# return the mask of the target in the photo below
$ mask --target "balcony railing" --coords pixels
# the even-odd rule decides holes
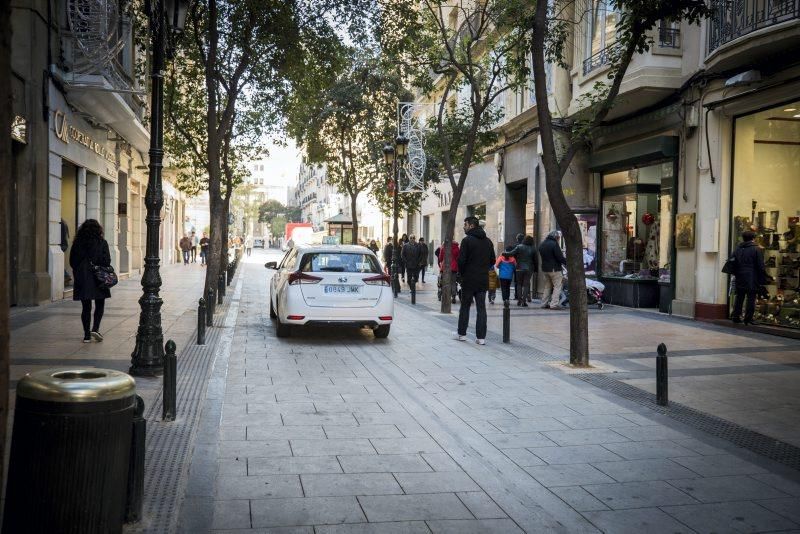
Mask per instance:
[[[663,25],[659,27],[659,47],[664,48],[669,48],[680,49],[681,46],[680,41],[680,29],[675,27],[671,27]]]
[[[591,56],[587,58],[583,61],[583,74],[586,75],[598,68],[611,62],[611,53],[613,50],[613,46],[608,46]]]
[[[758,30],[800,18],[800,0],[714,0],[712,4],[714,8],[714,13],[709,23],[709,36],[708,49],[709,53],[713,51],[722,45]]]

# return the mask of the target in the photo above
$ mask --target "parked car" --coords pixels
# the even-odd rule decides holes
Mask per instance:
[[[393,314],[394,300],[390,285],[391,278],[383,272],[377,256],[366,247],[350,245],[302,245],[291,248],[280,262],[269,262],[265,264],[266,268],[275,270],[270,279],[270,317],[276,320],[277,337],[288,337],[295,328],[301,326],[337,326],[370,327],[377,338],[385,338],[389,335]]]
[[[254,238],[253,243],[253,247],[256,248],[265,248],[265,240],[262,238]]]

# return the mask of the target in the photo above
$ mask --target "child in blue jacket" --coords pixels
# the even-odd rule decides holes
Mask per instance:
[[[497,259],[495,266],[498,268],[498,277],[500,282],[502,298],[504,302],[508,301],[510,298],[510,289],[516,267],[516,260],[512,254],[513,247],[509,246]]]

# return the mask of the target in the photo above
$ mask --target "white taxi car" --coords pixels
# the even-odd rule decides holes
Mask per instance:
[[[276,320],[277,337],[289,337],[294,326],[312,326],[316,325],[366,327],[372,328],[376,338],[388,337],[393,316],[394,300],[390,285],[391,278],[382,271],[380,263],[374,253],[365,247],[349,245],[302,245],[290,249],[280,262],[267,262],[264,267],[277,270],[270,279],[270,317]]]

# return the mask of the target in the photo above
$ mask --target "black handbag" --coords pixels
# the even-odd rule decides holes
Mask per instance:
[[[722,273],[728,274],[732,275],[735,274],[736,266],[736,260],[735,255],[731,255],[726,261],[723,266],[721,270]]]
[[[97,287],[104,289],[108,289],[118,284],[118,277],[112,266],[97,266],[90,262],[90,268],[93,273]]]

